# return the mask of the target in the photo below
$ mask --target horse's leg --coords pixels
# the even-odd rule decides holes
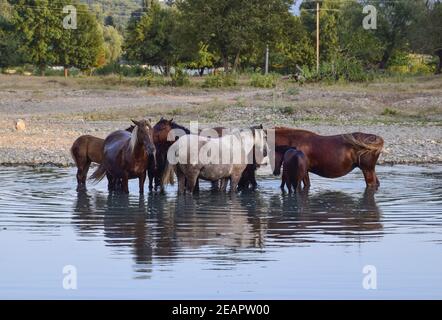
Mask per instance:
[[[238,184],[241,178],[241,175],[232,175],[230,181],[231,179],[231,187],[230,192],[233,193],[237,191]]]
[[[86,187],[86,183],[87,175],[91,162],[86,158],[81,159],[78,156],[77,161],[77,176],[76,174],[77,180],[77,190],[81,190],[85,188]]]
[[[252,186],[252,190],[255,190],[256,189],[258,185],[256,179],[256,174],[254,169],[251,175],[251,182],[250,182]]]
[[[125,173],[121,180],[122,186],[122,190],[124,193],[129,194],[129,190],[128,183],[129,182],[128,175],[129,174]]]
[[[84,187],[86,186],[87,175],[91,164],[91,161],[88,159],[84,165],[81,180],[81,182]]]
[[[193,191],[191,192],[199,192],[199,178],[196,178],[196,179],[195,183],[193,187]]]
[[[222,192],[226,192],[229,179],[227,178],[222,178],[221,181],[220,189]]]
[[[367,187],[371,188],[375,188],[379,187],[379,181],[377,177],[374,169],[362,169]]]
[[[116,181],[114,181],[113,177],[108,173],[106,173],[106,175],[108,182],[108,191],[111,192],[116,191]]]
[[[197,172],[194,176],[190,177],[187,178],[187,188],[190,193],[198,192],[199,191],[199,187],[197,190],[198,178],[198,174]]]
[[[80,167],[78,167],[77,170],[77,176],[76,174],[77,182],[77,191],[83,190],[85,186],[85,183],[83,183],[83,178],[82,180],[83,174],[83,169]]]
[[[307,171],[306,173],[303,180],[304,186],[304,188],[309,188],[311,186],[310,181],[309,174]]]
[[[144,194],[144,186],[146,179],[146,172],[144,172],[139,178],[139,190],[140,194]]]
[[[282,192],[285,192],[284,188],[285,188],[286,181],[284,173],[283,174],[281,178],[281,183],[280,188]]]
[[[184,173],[180,170],[179,166],[177,166],[176,175],[177,175],[178,185],[178,194],[183,194],[185,193],[186,183],[186,179]]]
[[[153,189],[153,182],[155,177],[155,173],[153,172],[151,168],[149,168],[148,172],[149,186],[149,190],[152,191]]]

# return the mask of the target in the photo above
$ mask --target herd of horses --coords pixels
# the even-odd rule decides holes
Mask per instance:
[[[132,121],[133,125],[126,129],[113,132],[104,139],[88,135],[82,136],[75,141],[71,149],[71,153],[77,167],[77,190],[85,190],[87,177],[91,162],[99,165],[90,178],[97,182],[107,177],[109,192],[120,192],[129,193],[128,180],[139,178],[139,193],[144,193],[145,182],[148,176],[150,192],[159,189],[163,192],[166,185],[174,182],[176,176],[178,180],[178,193],[199,191],[199,179],[210,181],[213,189],[225,191],[230,181],[230,192],[257,188],[255,173],[267,156],[270,161],[274,174],[279,176],[283,167],[281,188],[287,187],[289,191],[300,188],[302,181],[305,189],[310,186],[309,172],[328,178],[337,178],[347,174],[357,167],[363,172],[367,188],[378,188],[380,183],[376,175],[375,168],[384,144],[383,139],[376,135],[357,132],[355,133],[325,136],[301,129],[278,127],[265,129],[261,126],[231,130],[222,127],[210,128],[211,135],[195,133],[171,120],[161,118],[159,122],[153,126],[149,120]],[[239,161],[216,162],[202,161],[196,156],[193,161],[183,161],[183,156],[188,160],[205,150],[218,150],[220,146]],[[181,154],[173,161],[169,161],[172,154]],[[231,144],[232,139],[237,139],[240,144]],[[252,161],[243,161],[247,158]],[[196,146],[195,151],[191,146]]]

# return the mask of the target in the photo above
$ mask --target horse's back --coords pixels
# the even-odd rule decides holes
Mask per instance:
[[[71,148],[71,153],[76,163],[81,159],[85,159],[85,161],[90,161],[101,164],[103,156],[104,139],[103,139],[89,135],[83,135],[76,139]]]

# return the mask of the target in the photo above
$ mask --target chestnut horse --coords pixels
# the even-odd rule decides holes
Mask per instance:
[[[273,128],[275,135],[274,163],[274,174],[279,176],[283,154],[277,150],[277,146],[288,146],[296,148],[305,154],[309,162],[308,171],[323,177],[331,178],[335,178],[343,176],[347,174],[357,167],[361,169],[363,173],[367,187],[372,187],[377,188],[380,184],[375,171],[375,167],[380,154],[383,149],[384,141],[381,137],[375,135],[358,132],[354,133],[329,136],[322,136],[306,130],[296,129],[281,127]]]
[[[149,121],[144,120],[136,121],[132,120],[135,125],[132,134],[126,131],[117,131],[111,134],[105,139],[104,146],[104,153],[103,162],[90,178],[98,182],[107,174],[110,184],[115,183],[121,179],[122,189],[124,193],[129,193],[128,179],[139,178],[139,189],[140,193],[144,193],[144,185],[149,164],[149,158],[153,155],[154,169],[156,166],[155,151],[155,146],[153,142],[153,129]]]
[[[89,170],[91,163],[101,164],[103,159],[103,155],[104,139],[103,139],[89,135],[84,135],[76,139],[72,146],[70,150],[72,157],[77,167],[77,190],[86,189],[86,184],[87,174]],[[126,131],[131,132],[134,130],[134,126],[132,126],[128,128],[127,127]]]
[[[166,167],[167,161],[167,153],[171,145],[183,135],[190,134],[190,130],[180,125],[173,121],[173,119],[169,120],[165,119],[162,117],[158,123],[153,127],[153,140],[155,144],[156,150],[156,170],[151,165],[148,169],[149,183],[149,189],[152,190],[153,188],[153,183],[155,180],[155,187],[156,191],[161,184],[161,178],[163,174]],[[168,139],[169,134],[174,128],[176,135],[173,139]]]

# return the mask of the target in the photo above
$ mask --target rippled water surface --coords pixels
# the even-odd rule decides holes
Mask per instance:
[[[312,187],[309,192],[295,195],[281,195],[279,181],[272,177],[261,177],[259,191],[232,195],[211,193],[207,184],[203,184],[199,195],[177,197],[174,188],[170,187],[166,195],[153,194],[138,196],[137,182],[131,182],[131,196],[107,195],[105,182],[91,187],[85,194],[75,192],[75,169],[53,168],[0,167],[0,298],[121,298],[182,299],[205,298],[215,299],[280,298],[442,298],[442,166],[410,166],[378,167],[382,186],[376,193],[366,191],[361,173],[357,171],[341,179],[330,180],[312,176]],[[63,290],[63,268],[68,264],[77,269],[78,290]],[[368,265],[376,268],[377,290],[365,290],[363,268]],[[373,279],[373,267],[368,275]]]

